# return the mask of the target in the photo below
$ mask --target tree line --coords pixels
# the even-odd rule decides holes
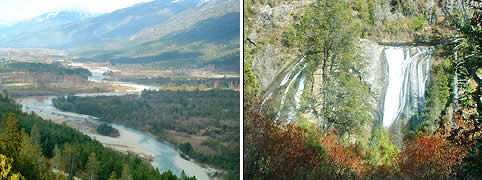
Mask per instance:
[[[215,89],[204,91],[198,89],[193,91],[181,90],[161,90],[153,91],[145,90],[139,95],[81,97],[76,96],[60,97],[53,99],[53,103],[55,107],[61,110],[91,115],[99,118],[103,121],[117,123],[148,132],[179,147],[185,153],[191,157],[203,163],[207,163],[221,168],[229,170],[234,177],[239,176],[239,115],[240,111],[239,106],[239,91],[224,89]],[[213,154],[205,153],[194,148],[185,148],[190,145],[182,145],[186,142],[179,142],[173,138],[176,134],[169,131],[173,131],[188,136],[209,136],[208,140],[199,145],[207,147],[217,152]]]
[[[55,124],[32,113],[28,114],[21,111],[21,106],[6,97],[3,94],[0,103],[0,117],[1,121],[0,136],[0,160],[5,163],[0,163],[3,169],[1,174],[2,178],[25,179],[71,179],[75,176],[84,179],[196,179],[193,177],[178,177],[169,171],[161,173],[157,170],[152,168],[147,162],[134,155],[124,155],[109,148],[105,148],[97,141],[65,125]]]
[[[68,68],[61,65],[63,64],[57,63],[41,63],[19,62],[14,62],[12,63],[2,63],[0,70],[0,72],[44,72],[55,73],[58,75],[78,75],[87,80],[88,76],[91,76],[91,72],[89,70],[82,68]]]

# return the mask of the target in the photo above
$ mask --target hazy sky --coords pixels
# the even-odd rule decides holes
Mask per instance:
[[[151,0],[0,0],[0,24],[9,24],[13,23],[17,21],[29,19],[50,11],[67,10],[85,10],[94,13],[102,13],[111,12],[115,10],[131,6],[138,3],[153,1]]]

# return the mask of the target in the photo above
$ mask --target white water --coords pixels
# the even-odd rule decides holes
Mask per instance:
[[[430,61],[431,51],[427,48],[420,48],[410,49],[410,47],[390,47],[384,50],[385,56],[388,66],[388,85],[386,89],[383,110],[383,127],[389,127],[397,120],[401,118],[402,113],[408,118],[411,116],[418,116],[417,113],[424,104],[424,100],[425,84],[428,79],[428,74],[430,66]],[[410,50],[415,51],[414,53],[410,54]]]
[[[296,63],[284,77],[282,81],[278,87],[276,88],[281,89],[285,88],[282,90],[281,99],[279,109],[276,116],[276,119],[279,119],[284,109],[285,104],[289,91],[293,85],[297,82],[298,82],[298,86],[294,97],[295,101],[295,106],[293,107],[288,107],[287,110],[287,114],[288,116],[286,120],[287,123],[290,123],[296,113],[295,114],[295,110],[299,109],[300,105],[299,105],[302,93],[304,88],[305,82],[306,77],[303,75],[299,78],[300,76],[304,71],[307,65],[308,64],[304,64],[302,68],[297,68],[304,62],[305,58],[306,57],[303,57]],[[272,96],[272,92],[266,97],[265,101]],[[296,74],[292,77],[290,76],[294,73]]]
[[[296,109],[299,109],[300,108],[300,104],[301,96],[303,93],[304,87],[305,89],[305,84],[306,76],[302,76],[298,85],[297,91],[295,95],[295,99]]]

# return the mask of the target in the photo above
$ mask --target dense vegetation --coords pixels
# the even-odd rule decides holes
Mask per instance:
[[[118,130],[114,128],[113,127],[106,123],[104,123],[100,124],[96,129],[96,132],[104,136],[108,136],[117,137],[120,135]]]
[[[222,57],[211,58],[211,57],[206,60],[201,60],[206,55],[202,53],[198,52],[190,52],[170,51],[158,55],[138,57],[120,57],[116,58],[109,54],[105,54],[96,56],[92,58],[79,58],[75,61],[84,62],[101,62],[107,59],[114,65],[121,64],[140,64],[144,66],[144,68],[157,70],[176,69],[199,69],[204,68],[207,66],[215,65],[215,72],[232,72],[237,73],[239,70],[239,63],[234,63],[239,59],[240,55],[239,52],[228,52],[228,54],[218,55]],[[227,48],[220,48],[215,51],[222,51]],[[234,45],[229,45],[229,47],[234,47]],[[215,53],[223,53],[221,52],[212,52]]]
[[[220,78],[207,78],[185,77],[164,77],[158,76],[160,77],[138,79],[134,78],[121,78],[120,81],[135,82],[141,84],[160,85],[158,86],[175,87],[184,86],[193,87],[216,88],[229,88],[234,89],[239,88],[240,78],[232,78],[228,77]]]
[[[6,179],[7,177],[22,176],[28,179],[65,179],[69,174],[84,179],[115,179],[119,178],[124,179],[181,179],[169,171],[161,174],[141,159],[132,155],[126,156],[107,148],[105,148],[98,142],[65,125],[59,125],[43,119],[34,114],[22,113],[20,105],[15,104],[4,95],[0,95],[0,117],[1,121],[0,144],[0,157],[2,162],[1,166],[7,171],[2,171],[2,179]],[[193,179],[195,178],[180,177],[183,179]],[[58,173],[59,170],[67,174]]]
[[[192,91],[170,90],[148,91],[144,91],[140,95],[110,96],[84,97],[70,96],[66,97],[59,97],[53,100],[54,106],[62,110],[91,115],[99,118],[104,121],[118,123],[148,132],[178,146],[184,152],[191,157],[205,163],[211,164],[221,168],[233,171],[235,176],[239,167],[239,91],[216,89],[205,91],[198,90]],[[195,141],[195,137],[208,137],[201,142]],[[178,138],[190,137],[188,140],[182,141]],[[211,150],[201,151],[206,148]],[[214,151],[214,153],[209,153],[209,151]],[[192,145],[194,148],[188,148]]]
[[[435,4],[432,9],[427,9],[425,5],[426,1],[379,1],[351,0],[341,1],[329,0],[327,1],[316,1],[302,9],[301,15],[293,15],[296,21],[285,30],[283,38],[279,41],[283,48],[296,50],[297,55],[306,56],[309,61],[308,68],[322,70],[314,72],[323,75],[319,88],[319,95],[312,90],[308,96],[321,96],[306,102],[307,106],[316,108],[308,111],[318,117],[312,119],[322,122],[309,122],[300,115],[297,124],[284,124],[268,109],[260,112],[259,87],[255,73],[252,69],[253,54],[265,44],[244,41],[252,47],[246,51],[244,75],[245,100],[244,105],[244,176],[248,179],[338,179],[342,178],[367,179],[476,179],[482,176],[480,149],[482,132],[480,85],[482,61],[481,49],[482,35],[482,8],[479,0],[469,1],[461,7],[441,1]],[[393,134],[376,122],[371,126],[366,126],[373,118],[367,109],[364,97],[369,96],[367,86],[358,78],[364,63],[357,59],[358,53],[353,43],[360,38],[366,38],[382,42],[388,41],[397,43],[418,42],[436,44],[430,79],[427,83],[426,103],[421,120],[407,123],[409,132],[404,134],[402,143],[398,146],[392,143]],[[246,0],[247,4],[276,6],[284,1],[254,1]],[[395,17],[383,16],[383,7],[388,7]],[[245,6],[248,16],[256,11]],[[360,132],[369,132],[368,137]]]
[[[359,24],[355,22],[355,18],[352,14],[352,10],[349,2],[337,1],[317,1],[307,9],[299,22],[295,24],[293,30],[288,32],[286,36],[286,46],[295,46],[299,47],[300,54],[305,55],[308,62],[308,66],[312,78],[315,73],[315,69],[321,68],[322,84],[318,91],[320,93],[315,93],[314,86],[315,81],[312,81],[311,86],[312,95],[311,108],[320,121],[322,127],[326,130],[330,128],[336,128],[340,134],[351,133],[358,133],[360,130],[370,119],[369,106],[364,98],[369,95],[368,86],[361,80],[360,76],[365,63],[363,58],[359,55],[356,45],[356,40],[360,35]]]
[[[1,67],[0,68],[0,72],[44,72],[55,73],[58,75],[78,75],[86,79],[87,79],[88,76],[92,76],[89,70],[81,68],[67,68],[63,66],[59,63],[53,63],[49,64],[45,63],[39,63],[19,62],[15,62],[13,63],[2,63]]]

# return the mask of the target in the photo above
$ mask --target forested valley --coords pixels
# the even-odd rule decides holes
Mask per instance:
[[[0,146],[1,162],[0,179],[203,179],[240,179],[240,122],[240,73],[240,0],[134,0],[127,2],[107,2],[66,0],[61,3],[45,0],[25,4],[21,1],[0,2],[0,12],[15,12],[0,19],[0,93],[5,101],[1,105]]]
[[[115,89],[122,89],[121,87],[103,83],[99,83],[95,84],[88,81],[88,77],[93,74],[88,69],[68,66],[59,62],[49,62],[45,61],[33,62],[25,62],[13,60],[9,61],[0,62],[0,88],[9,92],[10,95],[18,97],[23,96],[37,96],[54,95],[78,93],[97,92],[102,92]]]
[[[61,110],[91,115],[97,117],[102,121],[120,124],[147,132],[161,140],[164,140],[176,146],[189,157],[201,162],[230,171],[228,178],[238,178],[240,161],[239,142],[239,91],[224,89],[215,89],[203,91],[197,89],[192,91],[186,90],[163,90],[153,91],[145,90],[139,95],[80,97],[76,96],[60,97],[53,99],[54,106]]]
[[[482,108],[481,99],[482,59],[481,49],[482,35],[482,2],[478,0],[461,1],[397,0],[326,0],[320,1],[244,0],[245,23],[244,54],[244,178],[249,179],[480,179],[482,175]],[[391,85],[387,76],[394,71],[392,63],[399,63],[400,68],[409,67],[400,71],[400,89],[394,97],[389,97],[387,87]],[[398,107],[394,122],[386,124],[385,115],[388,105],[404,103]],[[398,56],[389,56],[394,52],[399,52]],[[410,66],[412,60],[420,64]]]
[[[240,79],[236,77],[211,78],[186,77],[164,77],[158,76],[160,77],[148,78],[119,78],[120,81],[133,82],[141,84],[156,85],[164,87],[187,87],[208,88],[219,88],[240,89]],[[109,75],[109,73],[106,74]]]
[[[0,117],[1,121],[0,142],[0,165],[2,169],[1,179],[70,179],[74,177],[85,179],[196,179],[192,177],[183,176],[179,177],[169,171],[161,173],[149,165],[149,163],[132,154],[124,155],[111,149],[105,148],[98,142],[72,128],[65,125],[55,124],[34,114],[28,114],[21,111],[21,106],[15,103],[4,94],[0,95]]]

